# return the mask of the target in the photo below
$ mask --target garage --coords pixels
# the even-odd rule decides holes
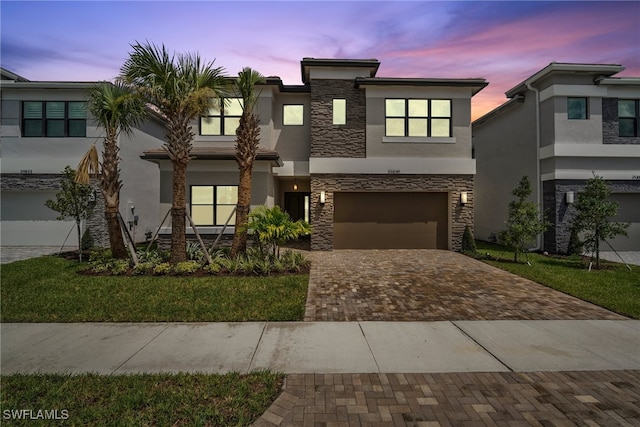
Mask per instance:
[[[334,197],[334,219],[333,224],[334,240],[333,245],[335,249],[449,249],[449,232],[448,193],[416,192],[335,192]]]
[[[612,220],[618,222],[630,223],[628,230],[627,228],[628,237],[620,236],[608,241],[616,251],[640,251],[640,193],[614,193],[609,198],[619,204],[618,213]],[[601,246],[601,250],[610,250],[609,246],[605,244]]]

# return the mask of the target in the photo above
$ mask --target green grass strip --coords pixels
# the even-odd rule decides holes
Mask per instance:
[[[1,310],[1,322],[158,322],[171,321],[194,322],[277,321],[295,321],[303,319],[308,282],[308,274],[259,277],[185,277],[137,276],[133,277],[117,276],[85,276],[77,273],[78,263],[53,256],[47,256],[13,263],[2,265]]]
[[[244,375],[235,373],[223,375],[185,374],[152,374],[104,376],[94,374],[72,375],[17,375],[2,376],[1,390],[2,426],[93,425],[112,426],[246,426],[253,422],[269,407],[279,394],[285,376],[265,371]],[[57,417],[57,420],[36,419],[40,417]]]

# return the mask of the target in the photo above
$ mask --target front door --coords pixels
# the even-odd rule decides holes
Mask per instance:
[[[285,192],[285,210],[290,216],[293,221],[302,220],[309,222],[310,216],[310,192]]]

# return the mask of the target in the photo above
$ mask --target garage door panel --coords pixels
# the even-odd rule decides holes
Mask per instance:
[[[436,249],[448,249],[448,193],[422,193],[418,192],[396,193],[345,193],[334,193],[334,248],[339,249]]]
[[[640,251],[640,194],[636,193],[617,193],[611,195],[611,200],[616,201],[619,205],[618,213],[613,219],[613,221],[629,223],[630,225],[627,231],[628,237],[621,236],[608,240],[616,251]],[[600,248],[603,250],[609,250],[609,246],[605,244]]]
[[[438,233],[438,222],[389,224],[368,222],[366,223],[334,223],[334,247],[339,248],[362,249],[374,248],[381,249],[437,249]]]

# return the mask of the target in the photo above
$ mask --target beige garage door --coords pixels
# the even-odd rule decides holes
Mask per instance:
[[[448,193],[426,193],[420,192],[398,193],[372,192],[363,193],[337,192],[334,196],[334,249],[448,249]]]

